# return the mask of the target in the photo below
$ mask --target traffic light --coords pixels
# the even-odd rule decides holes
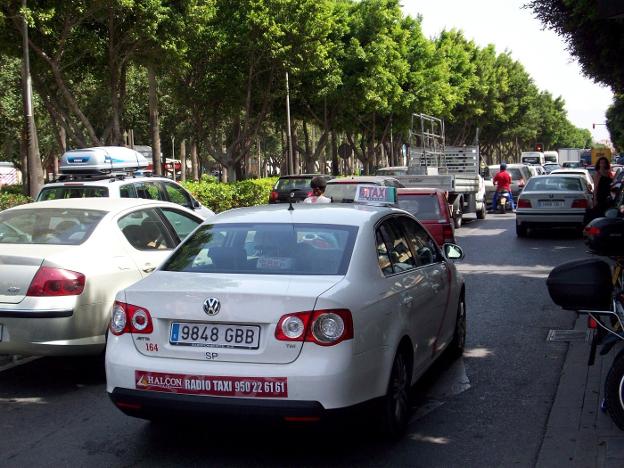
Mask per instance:
[[[535,146],[535,151],[537,151],[542,152],[544,147],[542,143],[536,143]]]
[[[593,123],[592,124],[592,128],[595,129],[595,125],[597,124]]]

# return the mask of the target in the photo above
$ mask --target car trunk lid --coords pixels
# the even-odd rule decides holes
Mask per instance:
[[[298,358],[303,342],[279,341],[275,338],[275,329],[280,318],[286,314],[313,310],[317,297],[341,280],[343,276],[308,276],[205,274],[159,271],[126,291],[126,303],[146,308],[152,317],[153,331],[150,335],[132,334],[137,351],[147,356],[254,363],[289,363]]]

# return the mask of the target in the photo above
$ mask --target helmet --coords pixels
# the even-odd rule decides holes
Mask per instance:
[[[500,166],[500,170],[506,170],[507,166],[507,164],[505,163],[501,163]]]

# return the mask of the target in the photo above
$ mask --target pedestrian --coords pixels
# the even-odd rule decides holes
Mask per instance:
[[[613,175],[610,168],[610,161],[605,157],[600,157],[596,162],[595,166],[596,172],[594,176],[594,189],[593,200],[594,204],[593,213],[593,217],[603,217],[610,204],[611,185],[613,181]]]
[[[326,180],[322,177],[317,176],[311,179],[310,186],[312,190],[312,194],[305,199],[303,203],[310,203],[314,204],[319,203],[323,204],[326,203],[331,203],[331,199],[323,195],[325,191],[326,187]]]

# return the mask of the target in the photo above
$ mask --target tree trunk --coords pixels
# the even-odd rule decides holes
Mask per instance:
[[[179,153],[180,151],[181,171],[181,181],[185,181],[186,179],[186,144],[184,139],[180,142],[180,146]]]
[[[338,146],[337,135],[334,129],[331,133],[331,155],[332,167],[331,174],[334,176],[338,176],[340,173],[340,164],[338,156]]]
[[[193,180],[199,180],[199,169],[197,149],[197,144],[196,142],[193,138],[191,141],[191,156],[192,172],[192,176]]]
[[[155,174],[161,176],[162,172],[161,149],[159,131],[159,115],[158,108],[157,85],[156,75],[152,66],[148,67],[149,100],[149,114],[152,150],[153,165]]]
[[[120,76],[119,58],[114,46],[115,39],[114,32],[114,9],[109,7],[108,26],[108,63],[110,71],[110,81],[111,111],[112,141],[113,145],[120,145],[122,141],[120,122],[119,76]],[[150,106],[152,105],[151,98],[151,80],[150,83]],[[152,128],[152,139],[154,130]]]

